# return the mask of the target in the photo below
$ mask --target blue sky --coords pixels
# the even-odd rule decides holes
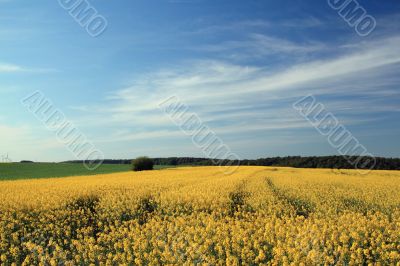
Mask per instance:
[[[367,13],[376,19],[377,27],[369,36],[361,37],[324,1],[268,1],[264,0],[240,1],[171,0],[155,1],[89,1],[108,20],[108,28],[100,36],[93,38],[55,1],[0,0],[0,155],[7,153],[14,160],[58,161],[74,159],[73,155],[30,113],[20,103],[21,98],[37,90],[41,91],[109,158],[132,158],[139,155],[160,156],[203,156],[202,152],[192,144],[190,137],[183,134],[156,106],[160,101],[172,95],[177,95],[241,158],[294,155],[328,155],[337,153],[321,135],[292,108],[292,103],[308,94],[312,94],[331,111],[371,153],[378,156],[399,157],[400,143],[400,87],[400,2],[396,0],[386,1],[369,0],[361,2]]]

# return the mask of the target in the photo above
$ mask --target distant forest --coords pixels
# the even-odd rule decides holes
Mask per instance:
[[[241,165],[264,166],[277,166],[303,168],[324,168],[347,169],[356,169],[355,165],[349,162],[356,161],[358,157],[353,156],[349,157],[339,156],[314,156],[310,157],[292,156],[285,157],[279,157],[263,158],[252,160],[241,160],[238,162],[233,162]],[[205,158],[181,157],[171,157],[167,158],[152,158],[155,165],[172,165],[176,166],[181,165],[187,165],[210,166],[215,165],[213,160]],[[376,163],[373,169],[378,170],[400,170],[400,158],[392,158],[376,157]],[[108,159],[104,160],[104,164],[131,164],[132,159],[125,159],[115,160]],[[356,167],[360,169],[364,168],[369,170],[370,164]],[[82,161],[68,161],[68,163],[82,163]],[[361,161],[368,161],[368,157],[364,157]]]

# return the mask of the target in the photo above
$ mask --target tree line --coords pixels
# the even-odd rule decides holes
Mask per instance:
[[[298,156],[288,156],[284,157],[277,157],[263,158],[251,160],[248,159],[232,162],[236,164],[255,166],[278,166],[285,167],[308,168],[324,168],[347,169],[369,169],[372,164],[364,164],[366,165],[359,164],[357,167],[353,162],[357,161],[360,157],[352,156],[310,156],[306,157]],[[155,165],[169,165],[176,166],[183,165],[206,166],[216,165],[216,161],[208,158],[182,157],[169,157],[167,158],[152,158]],[[375,159],[376,163],[373,169],[378,170],[400,170],[400,158],[394,158],[376,157]],[[102,163],[107,164],[131,164],[133,159],[119,159],[115,160],[111,159],[107,159]],[[76,160],[74,161],[67,161],[67,163],[82,163],[82,161]],[[367,157],[362,157],[361,160],[369,161]]]

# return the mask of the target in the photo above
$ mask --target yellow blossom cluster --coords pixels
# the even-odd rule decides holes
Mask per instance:
[[[353,170],[305,169],[241,166],[234,174],[226,175],[216,167],[188,167],[162,170],[64,178],[0,182],[0,265],[400,265],[400,171],[373,171],[365,175]]]

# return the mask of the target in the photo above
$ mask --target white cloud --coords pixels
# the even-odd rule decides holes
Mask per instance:
[[[295,54],[298,56],[309,53],[320,51],[327,49],[324,44],[317,42],[312,42],[298,43],[289,40],[263,34],[253,33],[243,40],[228,41],[212,45],[205,45],[195,49],[203,51],[214,52],[227,52],[239,54],[236,58],[240,57],[243,58],[255,58],[264,57],[270,55],[277,55],[282,56],[290,54]]]
[[[396,102],[388,103],[386,99],[400,99],[400,93],[396,87],[399,83],[397,66],[400,66],[400,38],[395,36],[375,42],[366,42],[340,50],[341,54],[322,60],[305,61],[287,68],[273,69],[216,60],[202,60],[185,63],[174,68],[163,69],[135,77],[131,86],[110,93],[103,105],[73,107],[85,114],[75,122],[79,125],[108,130],[106,134],[98,135],[93,141],[106,144],[115,142],[128,143],[141,143],[147,140],[163,140],[167,147],[171,141],[186,137],[158,108],[158,103],[172,95],[177,95],[184,103],[189,105],[191,111],[197,113],[204,122],[221,137],[230,141],[229,146],[238,147],[239,143],[244,143],[242,148],[246,149],[245,139],[250,136],[255,143],[265,143],[266,136],[274,136],[275,143],[285,143],[285,139],[278,139],[284,133],[298,134],[298,129],[310,129],[318,136],[317,132],[292,109],[292,102],[309,93],[315,94],[320,101],[346,125],[363,125],[374,122],[380,114],[399,112],[399,108]],[[288,45],[284,50],[288,51],[297,49]]]
[[[0,63],[0,73],[15,73],[19,72],[32,73],[42,73],[57,72],[57,70],[50,68],[32,68],[26,67],[19,65],[14,64]]]
[[[331,84],[340,77],[344,84],[350,85],[349,81],[353,79],[366,79],[365,72],[373,70],[378,77],[384,75],[387,71],[386,67],[395,64],[400,63],[400,38],[396,37],[387,39],[367,45],[356,50],[351,53],[332,59],[312,61],[295,65],[289,68],[271,73],[266,71],[262,71],[250,73],[246,78],[233,84],[229,83],[230,79],[226,79],[226,83],[218,83],[219,87],[212,87],[204,88],[201,95],[197,94],[186,95],[186,99],[202,98],[213,99],[219,99],[223,98],[227,99],[266,92],[277,92],[284,96],[288,94],[282,90],[287,90],[296,91],[301,87],[308,86],[311,88],[317,88],[319,92]],[[179,76],[183,83],[187,76]],[[202,77],[205,79],[211,74],[206,74]],[[174,87],[175,92],[178,88]]]
[[[200,35],[209,34],[217,34],[223,32],[232,32],[237,33],[242,31],[245,32],[253,31],[259,29],[263,30],[267,29],[278,28],[312,28],[324,26],[324,22],[315,17],[306,17],[301,19],[294,19],[277,21],[277,20],[272,21],[263,19],[255,19],[249,20],[233,21],[229,23],[221,24],[217,24],[208,26],[200,25],[198,29],[187,33],[190,34],[202,34]],[[203,24],[203,21],[200,22]]]
[[[4,64],[0,63],[0,73],[3,72],[19,72],[24,71],[24,68],[20,66],[16,65],[8,64]]]

